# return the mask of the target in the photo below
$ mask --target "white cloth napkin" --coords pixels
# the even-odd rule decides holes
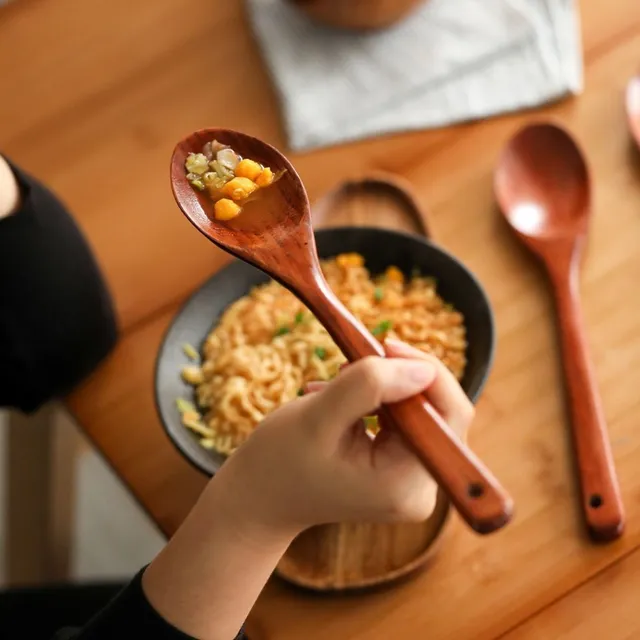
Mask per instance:
[[[318,25],[284,0],[248,0],[250,21],[280,96],[289,144],[293,150],[305,150],[386,133],[436,127],[536,106],[582,90],[582,62],[578,12],[573,0],[431,0],[402,22],[385,31],[354,33]]]

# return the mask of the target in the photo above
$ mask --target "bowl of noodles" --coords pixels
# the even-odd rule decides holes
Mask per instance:
[[[181,308],[166,334],[157,357],[155,388],[158,412],[168,436],[183,456],[203,473],[213,476],[229,455],[247,439],[266,415],[297,398],[306,382],[334,378],[345,359],[323,327],[291,293],[252,266],[236,260],[209,279]],[[338,227],[316,231],[316,243],[326,280],[345,306],[381,341],[388,337],[397,338],[438,357],[451,370],[472,402],[478,399],[491,368],[495,341],[493,317],[488,299],[477,279],[460,261],[429,240],[416,235],[372,227]],[[439,496],[436,511],[426,529],[408,525],[368,525],[367,533],[357,525],[345,525],[340,531],[319,527],[297,539],[278,570],[293,582],[317,589],[348,589],[353,581],[335,574],[335,548],[326,540],[352,530],[354,543],[375,547],[385,537],[409,536],[413,557],[396,558],[393,567],[375,568],[368,558],[369,575],[354,580],[361,587],[385,581],[380,575],[395,575],[417,562],[416,547],[424,537],[436,538],[444,524],[450,506],[444,495]],[[310,557],[316,563],[325,549],[324,569],[308,566]]]

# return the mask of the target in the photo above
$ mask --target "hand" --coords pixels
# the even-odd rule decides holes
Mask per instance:
[[[224,465],[217,480],[227,485],[237,507],[260,526],[270,530],[295,533],[314,524],[344,521],[419,521],[428,518],[435,506],[437,486],[415,455],[407,448],[401,435],[385,426],[374,440],[367,435],[361,417],[376,412],[382,403],[396,402],[422,392],[459,436],[463,435],[473,416],[473,407],[454,377],[439,360],[402,343],[388,341],[385,346],[387,358],[367,358],[347,367],[330,383],[312,383],[309,387],[310,394],[283,407],[269,416],[245,444]]]
[[[462,435],[473,417],[473,408],[452,374],[438,360],[399,342],[386,342],[386,358],[368,358],[347,367],[331,383],[310,385],[310,394],[272,413],[209,483],[187,520],[143,575],[143,589],[158,613],[185,633],[206,640],[227,640],[235,635],[290,542],[303,529],[323,522],[421,520],[432,514],[437,487],[416,457],[407,448],[399,435],[385,428],[373,440],[366,435],[361,417],[375,412],[382,403],[395,402],[423,392],[457,434]]]

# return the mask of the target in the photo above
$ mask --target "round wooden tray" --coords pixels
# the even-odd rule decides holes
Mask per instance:
[[[378,524],[362,523],[332,524],[313,527],[296,538],[278,565],[276,572],[280,577],[298,586],[313,590],[330,591],[365,589],[390,583],[405,577],[426,566],[437,549],[441,534],[448,520],[450,505],[448,498],[439,490],[434,512],[429,519],[422,523]]]
[[[296,538],[279,564],[276,572],[282,578],[296,585],[314,590],[329,591],[363,589],[390,583],[425,567],[437,547],[434,543],[439,539],[447,521],[450,510],[449,500],[442,491],[438,491],[435,510],[429,519],[421,523],[381,524],[356,523],[323,525],[308,530]],[[377,226],[412,232],[428,237],[429,233],[424,213],[408,183],[398,177],[382,173],[347,180],[312,206],[312,218],[315,227],[354,225]]]

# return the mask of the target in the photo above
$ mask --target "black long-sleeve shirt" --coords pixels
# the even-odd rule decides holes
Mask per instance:
[[[48,190],[27,174],[13,167],[20,186],[22,201],[19,210],[0,221],[0,406],[31,412],[52,398],[66,394],[105,357],[115,344],[117,333],[114,309],[107,288],[88,244],[61,202]]]
[[[29,175],[13,166],[21,191],[21,206],[14,214],[0,220],[0,407],[11,407],[27,412],[35,410],[50,399],[66,394],[96,367],[114,346],[117,336],[115,314],[109,293],[89,246],[64,206],[50,191]],[[115,599],[82,628],[61,630],[55,640],[91,640],[124,639],[183,640],[191,638],[170,625],[151,606],[141,589],[142,570]]]
[[[103,609],[82,629],[63,629],[56,634],[54,640],[97,640],[116,639],[120,640],[149,638],[151,640],[194,640],[192,638],[167,623],[149,604],[142,589],[141,580],[143,571],[140,571],[127,587],[108,605]]]

